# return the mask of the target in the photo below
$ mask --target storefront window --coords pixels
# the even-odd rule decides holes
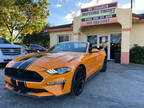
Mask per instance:
[[[121,34],[111,34],[111,43],[116,44],[120,44],[121,42]]]
[[[97,47],[97,36],[88,36],[88,41],[91,45],[92,44],[93,47]]]
[[[92,44],[97,44],[97,36],[88,36],[88,42]]]

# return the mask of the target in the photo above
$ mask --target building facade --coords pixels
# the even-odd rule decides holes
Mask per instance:
[[[94,45],[93,46],[98,48],[103,47],[105,47],[107,54],[107,58],[108,60],[115,59],[120,59],[120,63],[123,64],[129,64],[130,58],[130,49],[135,45],[133,44],[137,44],[140,46],[144,46],[144,14],[132,14],[132,10],[130,9],[123,9],[117,8],[117,2],[113,2],[113,3],[106,4],[87,8],[81,9],[81,15],[74,18],[72,24],[69,24],[52,27],[44,31],[50,33],[50,46],[52,46],[58,43],[65,41],[87,41]]]

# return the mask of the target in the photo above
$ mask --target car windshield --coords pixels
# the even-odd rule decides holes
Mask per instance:
[[[62,51],[67,52],[86,52],[87,48],[87,46],[88,44],[84,42],[63,42],[65,43],[61,43],[56,45],[49,50],[49,51],[58,52]]]
[[[45,48],[39,45],[38,45],[33,44],[29,46],[29,48],[36,49],[45,49]]]
[[[12,44],[10,42],[3,38],[0,38],[0,44]]]

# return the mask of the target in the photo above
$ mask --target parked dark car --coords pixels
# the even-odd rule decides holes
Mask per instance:
[[[30,44],[27,51],[28,53],[37,52],[42,52],[47,51],[47,49],[39,45],[35,44]]]

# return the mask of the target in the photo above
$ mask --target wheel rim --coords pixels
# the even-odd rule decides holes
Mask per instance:
[[[83,71],[82,70],[78,71],[78,72],[76,76],[76,77],[75,81],[76,79],[75,84],[75,91],[76,95],[79,95],[83,90],[85,82],[85,75]]]

